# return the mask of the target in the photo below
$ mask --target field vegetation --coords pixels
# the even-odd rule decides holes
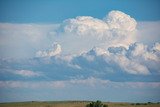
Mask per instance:
[[[87,105],[94,103],[90,101],[56,101],[44,102],[32,101],[30,102],[21,102],[5,103],[0,103],[0,107],[101,107],[99,106],[89,106]],[[103,105],[102,107],[160,107],[160,103],[154,103],[150,102],[144,103],[124,103],[108,102],[103,102],[102,101]]]

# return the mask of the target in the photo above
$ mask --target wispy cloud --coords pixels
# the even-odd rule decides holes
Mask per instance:
[[[16,70],[11,73],[13,73],[21,76],[28,77],[32,77],[41,76],[42,74],[38,72],[36,72],[29,70]]]
[[[98,88],[103,87],[108,88],[106,87],[121,88],[148,88],[146,87],[151,88],[160,88],[160,82],[115,82],[108,80],[103,80],[98,78],[90,77],[91,78],[83,79],[75,79],[59,81],[36,81],[38,82],[30,81],[0,81],[0,88],[27,88],[31,89],[42,88],[49,88],[54,89],[59,88],[63,88],[63,89],[71,87],[78,87],[76,86],[83,87],[89,87],[96,88],[96,87]]]

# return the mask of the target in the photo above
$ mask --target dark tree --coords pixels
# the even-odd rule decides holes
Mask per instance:
[[[86,107],[108,107],[108,105],[106,105],[102,104],[102,102],[98,100],[95,102],[91,102],[91,103],[86,105]]]

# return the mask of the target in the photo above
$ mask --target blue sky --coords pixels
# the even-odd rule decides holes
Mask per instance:
[[[160,35],[160,13],[159,0],[99,0],[81,0],[77,1],[73,0],[15,0],[1,0],[0,3],[0,102],[29,101],[33,100],[37,101],[70,100],[98,100],[107,101],[130,102],[147,102],[151,101],[155,102],[160,101]]]
[[[158,0],[146,0],[138,0],[140,1],[134,0],[100,0],[102,1],[94,0],[81,0],[77,1],[73,0],[47,0],[45,1],[41,0],[37,0],[31,1],[33,0],[14,0],[14,2],[10,0],[1,0],[0,3],[0,21],[2,22],[23,23],[55,23],[60,22],[68,18],[72,18],[78,16],[92,16],[98,18],[102,18],[108,12],[112,10],[119,10],[131,15],[132,16],[137,20],[140,21],[144,21],[151,20],[149,21],[159,20],[160,18],[160,11],[159,13],[160,7],[159,8],[160,1]]]

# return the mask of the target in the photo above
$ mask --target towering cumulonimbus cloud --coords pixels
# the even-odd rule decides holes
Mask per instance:
[[[137,23],[134,18],[132,18],[128,15],[120,11],[111,11],[104,19],[104,20],[108,25],[110,29],[117,29],[129,31],[134,31],[136,28]]]
[[[101,37],[102,37],[104,32],[105,32],[109,29],[108,24],[107,24],[102,20],[88,16],[79,16],[74,19],[69,19],[65,20],[63,24],[62,25],[62,29],[64,29],[64,32],[69,33],[74,33],[79,36],[90,36],[95,35]]]
[[[45,33],[52,43],[56,41],[50,50],[48,46],[43,52],[44,47],[37,49],[36,54],[36,59],[33,58],[31,62],[38,65],[39,69],[35,68],[34,71],[37,71],[44,66],[48,67],[47,71],[49,72],[55,69],[58,71],[71,71],[69,72],[76,71],[86,71],[86,76],[92,76],[93,72],[98,74],[102,73],[107,74],[111,72],[118,73],[123,73],[133,75],[152,75],[152,72],[156,74],[160,72],[159,70],[160,58],[160,47],[159,43],[156,43],[151,47],[146,44],[136,42],[134,33],[138,32],[136,28],[137,22],[133,18],[126,14],[122,12],[118,11],[111,11],[105,18],[101,19],[94,18],[89,16],[79,16],[75,18],[68,19],[61,23],[51,32],[49,32],[53,27],[46,28],[50,30]],[[45,42],[41,44],[43,46],[43,44],[46,43],[45,45],[50,41],[46,40]],[[16,73],[18,74],[25,73],[21,71]],[[28,65],[32,67],[28,70],[32,70],[33,65]],[[26,70],[29,68],[22,68],[22,70]],[[15,70],[19,70],[17,67]]]
[[[63,22],[65,23],[62,23],[62,28],[63,28],[65,32],[72,32],[78,34],[76,35],[85,36],[91,36],[85,34],[94,34],[98,36],[105,36],[104,32],[105,33],[108,30],[116,29],[121,30],[130,31],[134,31],[136,28],[137,23],[134,18],[132,18],[128,15],[120,11],[111,11],[103,20],[91,17],[92,16],[79,16],[74,19],[68,19]],[[93,31],[93,33],[90,32]]]
[[[31,95],[38,90],[38,92],[42,92],[47,91],[46,95],[53,97],[51,94],[56,94],[59,98],[62,96],[67,96],[64,98],[83,98],[89,91],[92,96],[86,98],[93,98],[95,95],[105,99],[104,91],[108,90],[106,94],[110,95],[110,92],[119,95],[118,89],[123,92],[119,96],[124,96],[127,90],[134,90],[126,94],[126,100],[128,96],[136,92],[138,96],[134,98],[138,101],[144,98],[150,100],[149,96],[153,96],[157,100],[160,87],[160,48],[159,37],[160,31],[159,29],[160,21],[154,22],[136,22],[134,18],[120,11],[114,11],[116,10],[110,12],[102,19],[95,18],[90,16],[79,16],[75,18],[68,19],[58,24],[26,24],[4,23],[0,23],[0,91],[0,95],[6,95],[6,97],[0,99],[3,100],[7,98],[14,99],[14,95],[21,95],[21,91],[29,92]],[[82,96],[76,92],[82,92],[80,91],[85,90]],[[8,94],[8,89],[14,91]],[[1,90],[7,90],[2,94]],[[14,93],[18,90],[20,90],[18,93]],[[67,92],[73,92],[72,95]],[[117,99],[117,96],[111,96],[114,97]],[[54,89],[54,93],[49,93],[53,91]],[[21,97],[19,97],[20,101]]]
[[[14,24],[0,23],[0,34],[1,32],[0,41],[0,46],[4,47],[0,49],[1,53],[0,54],[2,56],[21,58],[26,57],[33,57],[33,55],[37,52],[35,51],[46,49],[47,51],[49,47],[53,42],[57,41],[56,42],[60,43],[63,48],[63,50],[62,54],[64,53],[65,54],[80,53],[83,51],[87,51],[94,47],[95,46],[99,46],[105,48],[112,46],[123,46],[128,47],[129,45],[130,44],[135,42],[136,40],[135,34],[136,30],[136,21],[128,15],[122,12],[118,11],[112,11],[107,14],[105,18],[101,19],[96,18],[89,16],[79,16],[75,18],[65,20],[64,22],[57,24],[48,24],[50,25],[42,24]],[[38,53],[40,54],[44,54],[41,56],[45,56],[46,52],[41,52]],[[11,38],[13,39],[8,39]]]
[[[96,39],[107,46],[108,45],[118,46],[119,45],[127,47],[130,44],[135,42],[135,37],[136,27],[137,23],[134,18],[132,18],[128,15],[122,12],[118,11],[112,11],[103,19],[99,19],[88,16],[79,16],[75,18],[65,20],[61,25],[60,29],[63,29],[60,31],[63,31],[64,35],[66,34],[70,35],[81,36],[86,39],[90,37],[96,38]]]
[[[68,61],[64,61],[67,65],[72,66],[72,67],[76,65],[78,69],[85,70],[91,70],[99,72],[99,71],[103,71],[110,72],[111,69],[113,72],[117,72],[117,70],[124,72],[124,73],[138,75],[138,74],[143,75],[148,75],[154,72],[158,73],[160,68],[156,65],[160,64],[160,57],[159,53],[160,47],[159,43],[157,43],[151,47],[148,46],[142,43],[140,43],[136,42],[134,33],[137,31],[136,28],[137,23],[134,18],[132,18],[128,15],[122,12],[118,11],[111,11],[103,20],[95,18],[88,16],[79,16],[75,18],[66,20],[60,25],[59,29],[64,32],[59,33],[67,40],[71,40],[70,39],[71,36],[74,41],[69,41],[73,45],[69,45],[72,46],[78,50],[82,50],[80,49],[83,48],[81,44],[83,44],[83,46],[87,46],[89,44],[93,42],[93,46],[85,51],[72,56],[72,53],[70,53],[70,60]],[[53,50],[45,51],[41,51],[37,52],[37,56],[42,57],[53,57],[61,52],[61,48],[60,45],[56,44]],[[65,55],[57,58],[56,60],[61,60],[63,63],[63,61],[66,57]],[[92,37],[94,41],[90,40]],[[87,42],[86,39],[90,39]],[[71,49],[68,50],[72,50],[72,47]],[[65,47],[65,45],[62,46]],[[101,66],[101,68],[98,67]]]

